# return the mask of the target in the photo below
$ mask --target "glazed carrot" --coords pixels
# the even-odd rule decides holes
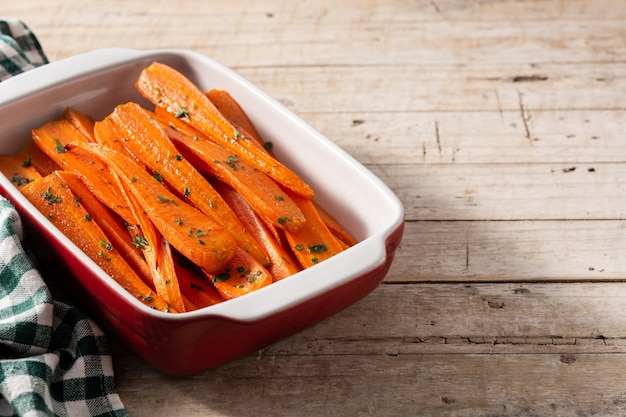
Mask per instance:
[[[129,157],[96,144],[85,144],[83,150],[106,163],[113,171],[117,173],[130,193],[135,197],[154,225],[167,241],[182,254],[202,268],[208,271],[218,270],[226,264],[234,254],[237,245],[233,237],[213,219],[183,201]]]
[[[272,283],[272,278],[270,274],[264,267],[248,254],[239,248],[222,271],[207,273],[207,277],[213,284],[218,293],[225,299],[232,299],[255,291]]]
[[[163,238],[133,193],[124,187],[124,192],[142,234],[138,236],[139,246],[142,250],[149,268],[152,283],[158,295],[171,305],[179,312],[185,312],[187,308],[181,294],[174,266],[171,249],[168,243]]]
[[[136,85],[141,94],[157,106],[161,107],[182,120],[189,123],[217,142],[234,152],[243,160],[273,178],[279,183],[296,193],[307,198],[314,198],[314,191],[296,174],[274,158],[265,152],[260,152],[257,143],[241,134],[216,108],[204,93],[186,77],[175,69],[161,63],[155,62],[142,71]]]
[[[341,252],[343,247],[330,231],[315,208],[311,200],[303,198],[299,196],[293,195],[292,197],[299,206],[306,218],[305,224],[299,229],[295,231],[285,231],[285,235],[296,258],[300,263],[303,268],[308,268]]]
[[[193,165],[183,157],[162,129],[161,125],[153,119],[150,113],[134,103],[130,103],[117,106],[111,115],[103,121],[118,138],[124,138],[123,145],[140,161],[167,184],[201,211],[212,218],[225,229],[229,231],[236,240],[238,245],[264,264],[268,262],[267,256],[258,243],[245,229],[241,222],[220,195]]]
[[[116,177],[111,174],[107,166],[99,160],[94,158],[74,145],[80,143],[88,143],[76,128],[66,120],[49,122],[32,132],[33,140],[37,147],[63,169],[73,172],[81,176],[91,191],[97,198],[123,218],[128,224],[134,224],[134,217],[130,211],[125,198],[120,192],[120,185]]]
[[[345,243],[346,247],[354,246],[357,242],[355,238],[344,228],[340,222],[339,222],[322,206],[313,199],[313,204],[318,213],[323,221],[336,238]]]
[[[32,139],[28,144],[17,153],[15,157],[22,158],[23,164],[32,166],[39,172],[41,176],[45,176],[59,169],[59,166],[36,146]]]
[[[257,213],[269,222],[279,228],[290,230],[297,230],[306,220],[295,202],[270,178],[247,164],[230,151],[208,140],[195,140],[170,129],[166,132],[179,150],[204,174],[214,176],[236,189],[248,202]]]
[[[268,254],[271,262],[266,268],[272,276],[274,282],[288,277],[300,271],[301,269],[298,263],[293,257],[287,248],[277,238],[277,234],[271,233],[266,225],[255,213],[250,206],[240,194],[228,185],[218,181],[214,184],[216,188],[232,208],[253,236],[264,245],[265,250]]]
[[[180,288],[183,295],[198,308],[201,308],[220,303],[224,300],[220,294],[214,289],[212,285],[201,272],[196,270],[193,265],[186,265],[189,263],[184,261],[175,263],[176,275],[178,276]]]
[[[61,120],[67,120],[78,130],[91,142],[95,142],[94,130],[94,126],[95,122],[90,116],[75,109],[67,106],[61,115]]]
[[[8,155],[2,155],[0,158],[0,171],[19,189],[31,182],[32,182],[42,177],[34,167],[28,163],[25,164],[23,157]]]
[[[86,254],[90,258],[108,274],[135,297],[150,307],[163,311],[172,311],[169,305],[150,289],[135,273],[129,266],[117,250],[107,239],[105,234],[82,205],[76,203],[74,195],[57,174],[53,173],[24,187],[21,191],[29,201]]]
[[[128,225],[122,221],[120,217],[116,215],[94,196],[78,175],[67,171],[56,171],[59,177],[73,192],[82,206],[89,212],[92,218],[104,232],[108,239],[142,280],[153,289],[151,273],[140,249],[142,240],[135,227]]]
[[[205,94],[221,114],[234,125],[239,128],[246,131],[250,138],[255,140],[259,145],[263,146],[263,141],[261,137],[243,109],[236,100],[232,97],[228,91],[217,89],[212,89]]]

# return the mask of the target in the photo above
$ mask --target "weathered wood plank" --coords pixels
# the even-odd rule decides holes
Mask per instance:
[[[400,415],[423,416],[562,416],[583,415],[622,416],[626,411],[622,368],[626,367],[626,354],[599,355],[595,354],[562,355],[558,354],[518,355],[471,355],[419,354],[411,355],[365,357],[358,355],[335,356],[330,362],[327,357],[272,357],[250,358],[230,364],[218,370],[182,382],[147,373],[138,365],[135,370],[117,372],[123,376],[118,385],[121,397],[132,416],[154,416],[184,415],[190,417],[271,415],[296,417],[349,415],[394,417]],[[150,392],[151,408],[145,408],[145,392]]]
[[[191,416],[268,414],[296,416],[345,415],[395,416],[400,415],[448,415],[452,416],[523,415],[619,415],[624,412],[624,391],[626,387],[621,370],[626,363],[623,341],[626,305],[621,283],[582,284],[461,284],[383,285],[363,300],[324,322],[258,352],[215,369],[185,379],[172,379],[159,374],[123,351],[115,357],[119,393],[132,415],[145,415],[144,398],[147,390],[154,400],[150,416],[181,414]]]
[[[626,218],[626,183],[622,181],[626,174],[626,165],[620,164],[587,162],[583,163],[523,164],[450,164],[430,165],[410,164],[374,165],[369,167],[376,175],[389,185],[404,203],[406,219],[411,221],[438,220],[590,220],[620,220]]]
[[[498,281],[611,280],[626,278],[626,260],[623,249],[626,245],[626,222],[622,220],[608,221],[424,221],[406,223],[404,238],[399,248],[386,280],[391,281]]]
[[[447,112],[358,112],[339,111],[332,113],[300,113],[301,117],[364,164],[368,165],[387,164],[484,164],[499,163],[522,164],[554,163],[561,164],[565,161],[572,164],[609,162],[620,163],[626,154],[626,143],[621,132],[626,131],[626,113],[622,110],[571,110],[534,110],[526,124],[527,132],[521,111]]]
[[[578,1],[570,6],[539,1],[525,2],[482,2],[477,5],[469,5],[459,1],[410,3],[398,1],[365,7],[351,2],[329,6],[324,3],[303,3],[265,2],[256,6],[247,2],[195,4],[193,10],[181,8],[179,3],[162,1],[154,2],[149,9],[140,3],[90,1],[71,6],[42,2],[36,13],[23,5],[20,16],[28,17],[31,24],[54,49],[49,50],[54,59],[105,46],[120,45],[138,48],[147,47],[185,46],[216,57],[230,65],[304,64],[325,66],[330,63],[367,65],[389,62],[417,64],[437,62],[512,61],[522,63],[535,62],[543,57],[564,62],[613,59],[617,49],[624,47],[620,40],[624,30],[620,18],[626,13],[618,0],[602,2],[604,7],[589,7],[587,3]],[[65,26],[62,30],[44,16],[63,14]],[[88,30],[107,21],[108,30]],[[559,26],[559,38],[555,41],[553,25]],[[601,14],[596,11],[608,9],[616,12]],[[502,19],[507,7],[511,11]],[[576,48],[577,54],[571,54],[571,48]],[[66,42],[69,35],[74,42]]]

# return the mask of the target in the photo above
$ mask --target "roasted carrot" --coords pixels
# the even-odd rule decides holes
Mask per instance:
[[[257,261],[248,254],[239,248],[235,254],[229,261],[223,270],[215,272],[207,272],[207,277],[213,284],[218,293],[225,299],[232,299],[255,291],[272,283],[272,278],[269,272]]]
[[[102,122],[109,125],[108,129],[120,138],[124,138],[123,143],[126,149],[156,175],[202,212],[209,216],[232,234],[238,245],[264,264],[268,262],[267,256],[263,251],[259,244],[245,229],[241,222],[220,195],[193,165],[183,157],[162,129],[161,125],[153,119],[151,113],[134,103],[129,103],[117,106],[111,115]]]
[[[241,195],[231,187],[218,181],[214,184],[216,188],[232,208],[253,236],[264,245],[265,250],[268,254],[271,262],[266,268],[272,276],[274,282],[288,277],[300,271],[301,269],[298,263],[291,254],[289,250],[277,237],[278,235],[270,232],[264,221],[260,219]]]
[[[174,266],[171,249],[168,243],[163,238],[133,193],[129,192],[125,186],[124,192],[141,232],[140,239],[140,247],[144,255],[149,268],[153,286],[156,290],[157,294],[174,307],[178,312],[185,312],[187,308],[181,294]]]
[[[135,197],[154,225],[168,242],[182,254],[202,268],[208,271],[215,271],[224,266],[234,254],[237,247],[236,242],[232,235],[211,218],[192,206],[183,201],[129,157],[96,144],[85,144],[83,150],[106,163],[113,171],[117,173],[124,184]]]
[[[285,235],[296,258],[300,263],[303,268],[308,268],[343,251],[343,247],[330,231],[318,213],[312,201],[293,194],[292,197],[298,205],[306,218],[306,221],[300,229],[293,231],[286,230]]]
[[[34,167],[39,172],[41,176],[45,176],[59,169],[59,166],[49,157],[38,148],[32,140],[27,143],[28,144],[16,154],[16,157],[22,159],[24,165],[29,165]]]
[[[93,195],[78,175],[68,171],[57,171],[57,174],[60,178],[72,191],[80,203],[90,214],[92,218],[104,232],[108,239],[126,261],[145,283],[153,289],[151,273],[140,248],[142,244],[142,240],[135,226],[126,223]]]
[[[290,230],[296,230],[304,223],[305,219],[299,208],[286,192],[281,189],[271,178],[253,168],[230,151],[208,140],[196,140],[168,129],[167,134],[181,152],[204,174],[214,176],[227,183],[239,192],[259,215],[277,227]]]
[[[66,107],[61,116],[61,120],[67,120],[78,130],[91,142],[95,142],[94,130],[94,126],[95,122],[91,117],[86,114],[79,111],[71,107]]]
[[[325,208],[314,200],[313,199],[313,204],[318,213],[323,221],[336,238],[345,243],[346,247],[354,246],[357,242],[355,238],[344,228],[342,224],[335,219]]]
[[[175,268],[182,294],[198,308],[201,308],[220,303],[224,300],[220,294],[215,290],[213,286],[200,271],[196,267],[180,257],[175,257]]]
[[[75,146],[79,143],[88,143],[76,128],[66,120],[49,122],[32,131],[33,141],[37,147],[63,169],[76,173],[82,177],[92,193],[101,201],[124,219],[128,224],[134,224],[134,217],[130,211],[125,198],[121,193],[119,181],[110,172],[108,166]]]
[[[0,171],[19,189],[31,182],[32,182],[42,177],[39,173],[29,162],[25,162],[23,158],[19,156],[7,155],[2,155],[0,158]]]
[[[142,71],[136,85],[141,94],[157,106],[165,109],[170,113],[190,124],[214,140],[237,154],[239,158],[273,178],[285,187],[306,198],[314,198],[314,191],[299,176],[266,152],[260,152],[257,143],[245,136],[228,121],[217,109],[200,89],[181,73],[171,67],[155,62]]]
[[[219,89],[212,89],[205,94],[221,114],[234,125],[234,126],[246,131],[246,133],[260,145],[263,146],[264,142],[251,121],[243,109],[236,100],[232,97],[228,91]]]
[[[54,173],[39,180],[32,182],[21,190],[27,199],[90,258],[108,274],[135,297],[150,307],[163,311],[173,311],[169,305],[164,301],[137,276],[117,250],[107,239],[105,234],[96,222],[92,221],[92,215],[80,204],[76,203],[75,196],[58,175]]]

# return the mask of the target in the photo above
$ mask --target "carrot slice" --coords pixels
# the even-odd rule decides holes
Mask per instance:
[[[167,312],[173,312],[172,308],[141,280],[130,267],[112,244],[108,241],[107,237],[97,223],[91,220],[91,216],[82,205],[76,203],[74,195],[59,176],[53,173],[24,187],[22,191],[26,198],[89,257],[108,274],[135,297],[150,307]]]
[[[323,221],[336,238],[343,242],[348,247],[354,246],[357,242],[355,238],[343,227],[341,223],[336,220],[326,209],[314,200],[313,199],[313,204],[318,213]]]
[[[207,273],[207,277],[213,284],[218,293],[225,299],[232,299],[255,291],[272,283],[272,278],[270,274],[261,264],[248,254],[239,248],[222,271],[210,273]]]
[[[232,97],[228,91],[217,89],[212,89],[205,94],[223,116],[237,127],[246,131],[250,138],[254,139],[259,145],[263,146],[263,141],[261,137],[245,112],[236,100]]]
[[[343,251],[343,247],[330,231],[320,216],[311,200],[300,197],[292,194],[292,197],[299,206],[306,218],[306,222],[300,229],[293,231],[286,230],[285,235],[296,258],[300,263],[303,268],[308,268]]]
[[[144,255],[149,268],[153,286],[161,297],[168,302],[179,312],[185,312],[187,308],[181,294],[175,270],[170,246],[159,233],[141,205],[136,199],[134,194],[125,189],[125,194],[142,233],[141,238],[140,247]]]
[[[39,172],[41,176],[45,176],[61,168],[49,157],[38,148],[32,140],[28,142],[28,144],[17,153],[16,157],[22,159],[24,165],[31,165]]]
[[[198,308],[202,308],[222,302],[225,299],[215,290],[213,286],[200,271],[198,271],[196,266],[191,264],[180,256],[175,265],[176,273],[179,279],[179,284],[183,295]]]
[[[61,120],[66,120],[69,122],[86,137],[88,141],[95,142],[94,130],[94,126],[95,122],[90,116],[75,109],[70,107],[66,107],[61,116]]]
[[[266,268],[273,277],[273,281],[277,281],[288,277],[300,271],[301,269],[298,263],[281,241],[277,239],[277,235],[269,231],[265,223],[260,219],[241,195],[235,190],[229,186],[218,181],[214,184],[216,188],[244,223],[246,227],[255,238],[264,245],[265,250],[268,254],[271,262]]]
[[[78,175],[67,171],[57,171],[57,174],[60,178],[72,191],[76,196],[81,205],[88,211],[93,219],[100,227],[113,245],[142,280],[153,289],[151,273],[140,249],[142,240],[137,237],[139,236],[134,230],[134,226],[128,225],[124,222],[98,199],[91,192]]]
[[[20,156],[2,155],[0,158],[0,171],[19,189],[20,189],[29,183],[34,181],[42,177],[40,173],[28,162],[25,163],[24,159]]]
[[[270,178],[239,159],[238,155],[208,140],[194,140],[168,128],[167,133],[183,154],[203,173],[214,176],[236,189],[256,211],[261,216],[269,222],[277,227],[290,230],[297,230],[305,222],[305,218],[296,203]]]
[[[75,145],[79,143],[88,143],[77,129],[66,120],[49,122],[32,132],[33,140],[37,147],[63,169],[76,173],[84,179],[90,190],[97,198],[119,215],[129,224],[134,224],[134,218],[123,195],[118,180],[110,172],[106,164],[86,153]]]
[[[160,124],[153,119],[150,113],[135,103],[129,103],[124,105],[117,106],[111,115],[101,123],[108,125],[110,133],[118,138],[124,138],[123,145],[153,172],[201,211],[211,217],[225,229],[231,233],[239,245],[257,259],[264,264],[268,262],[267,256],[258,243],[245,229],[241,222],[220,195],[193,165],[183,158],[172,142],[163,131]]]
[[[137,88],[142,95],[157,106],[165,109],[170,113],[189,123],[217,142],[236,153],[241,159],[275,179],[280,184],[298,194],[308,198],[314,198],[314,193],[310,186],[292,171],[267,153],[260,151],[255,141],[242,135],[217,109],[200,89],[181,73],[166,65],[155,62],[142,71],[136,84]]]
[[[96,144],[83,145],[84,151],[102,160],[117,173],[124,184],[135,197],[154,225],[168,242],[182,254],[202,268],[208,271],[214,271],[223,267],[232,257],[237,247],[236,242],[230,233],[223,228],[211,218],[183,201],[129,157]]]

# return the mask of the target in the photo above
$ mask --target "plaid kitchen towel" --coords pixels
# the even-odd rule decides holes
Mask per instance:
[[[125,417],[129,416],[116,391],[111,357],[105,337],[100,328],[76,308],[53,299],[49,289],[22,246],[22,230],[20,217],[9,201],[0,196],[0,416],[72,416],[83,417],[96,416]],[[0,20],[0,81],[24,71],[48,62],[36,38],[25,24],[17,20]]]

